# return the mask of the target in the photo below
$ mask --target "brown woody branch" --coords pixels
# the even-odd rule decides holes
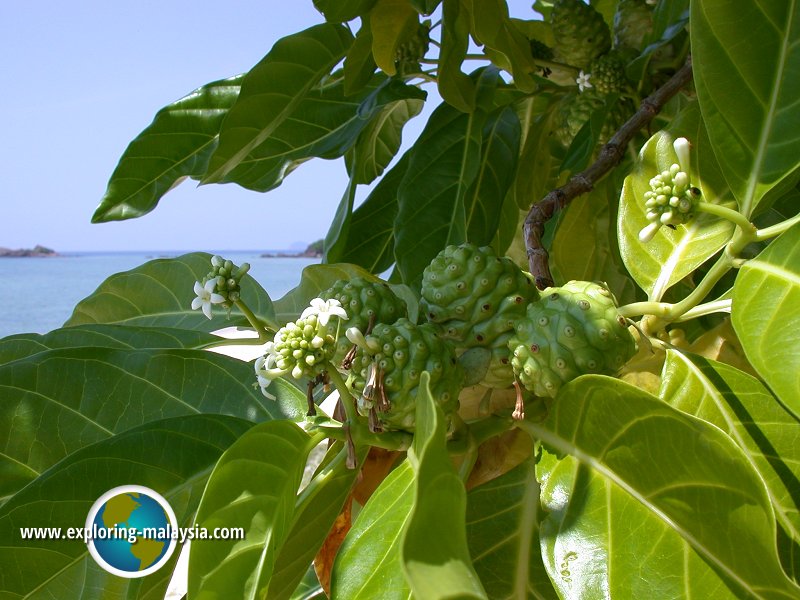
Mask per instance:
[[[575,198],[592,190],[595,183],[621,162],[626,148],[637,132],[650,123],[668,101],[692,79],[692,65],[690,56],[684,65],[661,87],[642,101],[640,108],[615,134],[600,150],[597,160],[583,171],[571,177],[566,184],[550,192],[541,200],[532,206],[525,220],[523,228],[530,271],[539,290],[554,285],[548,262],[549,255],[542,242],[545,224],[558,211],[564,208]]]

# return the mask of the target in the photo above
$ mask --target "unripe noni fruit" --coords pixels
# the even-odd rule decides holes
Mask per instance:
[[[612,51],[595,59],[592,63],[590,68],[591,74],[590,80],[594,90],[598,93],[602,95],[616,94],[624,92],[628,87],[628,82],[625,72],[625,60],[617,53]]]
[[[448,246],[424,269],[420,305],[422,312],[430,322],[441,325],[444,337],[451,340],[460,348],[468,348],[478,346],[493,347],[500,336],[513,330],[514,322],[524,315],[527,304],[538,298],[538,292],[531,279],[509,257],[499,257],[488,247],[478,247],[473,244],[463,244],[459,246]]]
[[[621,48],[630,48],[637,51],[641,51],[646,37],[653,31],[653,13],[652,9],[645,0],[620,0],[615,13],[613,24],[614,46]]]
[[[507,344],[512,354],[511,362],[515,374],[524,387],[538,396],[555,397],[562,385],[581,375],[590,373],[613,375],[636,353],[636,343],[628,329],[624,318],[618,312],[613,295],[603,286],[596,283],[581,281],[572,281],[561,287],[554,287],[543,291],[541,300],[528,307],[526,318],[519,321],[514,334]]]
[[[606,109],[606,98],[593,89],[589,89],[579,94],[569,94],[562,101],[560,115],[560,126],[554,131],[559,142],[566,147],[570,145],[575,137],[594,112]],[[608,106],[602,129],[598,139],[598,144],[605,144],[628,119],[633,114],[634,108],[630,98],[618,98]]]
[[[446,417],[451,416],[458,408],[458,396],[463,385],[464,373],[457,361],[454,346],[440,337],[436,327],[430,324],[416,325],[404,318],[391,325],[378,324],[370,335],[365,336],[365,343],[357,349],[352,369],[354,376],[353,389],[359,393],[358,410],[361,415],[376,417],[383,429],[413,431],[415,423],[416,398],[418,393],[421,374],[425,371],[430,372],[430,390],[433,397],[440,405]]]
[[[319,295],[322,299],[337,299],[348,315],[347,328],[356,327],[363,333],[367,333],[370,323],[374,326],[380,323],[390,324],[407,315],[406,303],[398,297],[384,281],[371,281],[362,277],[355,277],[348,280],[340,280]],[[340,328],[334,362],[340,362],[351,347],[351,342],[345,337],[345,328]]]
[[[556,60],[586,70],[595,58],[607,52],[611,47],[611,38],[610,31],[601,14],[592,7],[581,0],[555,0],[551,15],[551,24],[555,42]]]

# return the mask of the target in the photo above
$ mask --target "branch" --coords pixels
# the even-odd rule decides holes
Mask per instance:
[[[562,210],[575,198],[592,190],[595,183],[620,163],[626,148],[638,131],[650,123],[668,101],[692,79],[691,56],[684,65],[664,85],[642,101],[640,108],[615,134],[600,150],[597,160],[583,171],[571,177],[565,185],[550,192],[540,201],[533,204],[525,220],[523,229],[530,271],[539,289],[543,289],[554,284],[549,268],[548,259],[549,255],[542,242],[545,224],[558,210]]]

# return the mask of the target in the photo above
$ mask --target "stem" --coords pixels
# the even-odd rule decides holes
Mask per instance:
[[[235,306],[241,311],[259,335],[259,340],[263,342],[267,341],[270,337],[270,332],[266,325],[257,317],[241,299],[234,301]]]
[[[242,345],[250,345],[252,346],[263,345],[263,341],[258,338],[236,338],[232,339],[222,339],[219,341],[214,341],[198,347],[198,349],[208,349],[220,347]]]
[[[718,312],[730,312],[732,304],[732,299],[724,299],[701,304],[689,310],[681,317],[675,320],[676,322],[680,322]]]
[[[707,202],[699,202],[695,208],[697,211],[717,216],[732,222],[746,232],[755,233],[755,226],[743,215],[737,211],[724,206]]]
[[[775,225],[756,231],[756,241],[763,241],[782,234],[796,224],[800,222],[800,214]]]
[[[352,394],[341,375],[335,368],[331,368],[327,372],[329,379],[334,385],[339,393],[340,399],[344,407],[346,418],[349,423],[354,424],[358,422],[358,415],[353,401],[354,399]]]
[[[549,268],[548,255],[543,242],[545,224],[558,211],[564,208],[575,198],[592,190],[593,185],[619,164],[629,143],[640,130],[650,123],[667,102],[692,80],[691,58],[681,67],[673,77],[649,97],[643,100],[639,109],[614,135],[600,150],[597,160],[585,170],[571,177],[565,185],[550,192],[541,200],[532,206],[525,220],[523,229],[530,271],[533,275],[538,288],[543,289],[554,284]]]

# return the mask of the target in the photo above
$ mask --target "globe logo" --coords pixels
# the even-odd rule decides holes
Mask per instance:
[[[114,488],[103,494],[93,505],[88,514],[86,522],[87,538],[87,548],[94,559],[103,569],[115,575],[127,578],[143,577],[156,571],[168,561],[176,546],[177,540],[176,532],[177,522],[174,512],[166,500],[154,490],[143,486],[127,485]]]

